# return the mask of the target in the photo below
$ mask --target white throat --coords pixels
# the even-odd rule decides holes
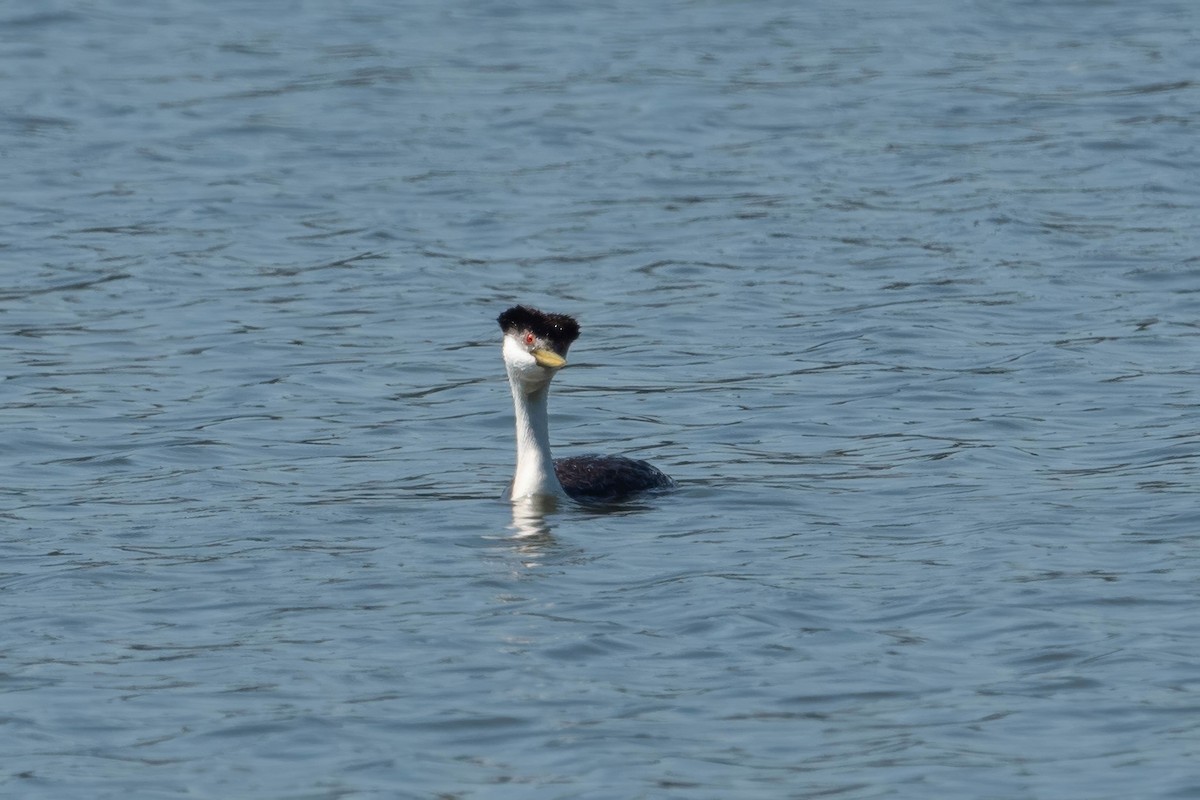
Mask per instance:
[[[515,474],[508,495],[510,499],[542,495],[565,497],[565,492],[555,475],[549,440],[547,401],[553,371],[537,365],[533,358],[520,345],[506,337],[504,345],[505,362],[514,401],[517,457]]]

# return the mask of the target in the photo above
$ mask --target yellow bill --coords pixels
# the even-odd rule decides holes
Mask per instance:
[[[531,352],[538,365],[549,368],[558,368],[563,366],[567,363],[565,358],[547,349],[538,349]]]

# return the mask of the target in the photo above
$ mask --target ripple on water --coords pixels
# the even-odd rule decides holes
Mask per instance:
[[[0,65],[14,94],[0,136],[12,166],[6,181],[3,314],[0,582],[7,747],[0,784],[22,798],[189,793],[213,797],[346,796],[514,795],[881,796],[917,786],[921,796],[1108,797],[1194,796],[1196,586],[1195,189],[1187,11],[1167,0],[1138,7],[963,8],[950,20],[938,4],[723,7],[515,9],[450,3],[396,9],[367,2],[350,9],[310,5],[292,13],[165,4],[150,18],[113,6],[9,15],[0,26]],[[557,454],[617,450],[653,460],[681,483],[678,491],[624,508],[524,512],[498,500],[512,467],[511,409],[493,319],[515,301],[578,314],[585,329],[550,403]]]

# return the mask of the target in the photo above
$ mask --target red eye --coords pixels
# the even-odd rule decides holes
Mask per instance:
[[[535,338],[532,333],[525,333],[524,340],[527,345],[533,344]]]

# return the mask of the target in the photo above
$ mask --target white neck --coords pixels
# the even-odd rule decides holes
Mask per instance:
[[[550,383],[554,373],[537,365],[534,358],[513,338],[505,336],[504,353],[506,368],[514,401],[517,455],[515,475],[509,492],[510,499],[534,496],[567,497],[555,474],[549,440],[547,402]]]
[[[528,496],[541,495],[566,496],[564,491],[555,474],[549,440],[547,403],[549,383],[531,392],[524,391],[515,380],[512,384],[516,423],[517,460],[515,474],[510,490],[510,497],[514,499]]]

